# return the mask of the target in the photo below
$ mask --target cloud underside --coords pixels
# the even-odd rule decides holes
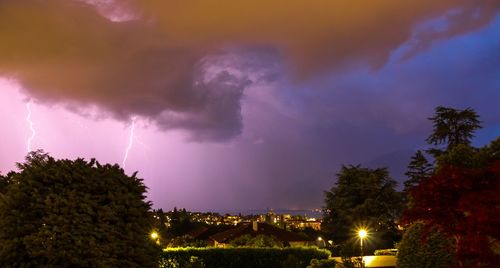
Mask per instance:
[[[250,75],[268,67],[266,63],[279,61],[295,80],[307,80],[315,75],[342,69],[351,64],[360,63],[376,68],[384,65],[393,51],[412,38],[418,41],[404,57],[409,57],[427,47],[434,41],[473,30],[485,25],[497,14],[500,5],[495,1],[471,1],[461,0],[425,1],[376,0],[372,1],[316,1],[298,0],[293,2],[280,0],[262,2],[225,0],[221,1],[172,1],[150,0],[102,1],[34,0],[30,1],[4,0],[0,4],[0,75],[16,79],[31,97],[41,102],[62,103],[72,107],[98,107],[101,112],[120,120],[128,120],[134,116],[141,116],[156,123],[160,129],[186,129],[195,140],[223,141],[239,135],[242,129],[241,103],[245,88],[260,79],[272,79],[273,75],[259,76]],[[446,30],[428,32],[413,37],[415,27],[426,20],[442,16],[448,19]]]

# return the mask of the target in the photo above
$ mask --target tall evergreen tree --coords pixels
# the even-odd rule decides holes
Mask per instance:
[[[408,178],[408,180],[404,182],[404,192],[405,192],[419,184],[420,181],[430,176],[432,171],[432,164],[430,164],[422,152],[422,151],[418,150],[412,158],[408,166],[408,170],[405,174]]]
[[[363,225],[369,227],[372,235],[378,237],[374,240],[382,247],[392,247],[394,241],[397,237],[395,221],[399,215],[401,207],[401,195],[395,191],[396,182],[390,178],[387,168],[371,169],[358,166],[343,166],[337,176],[337,181],[330,191],[325,192],[325,203],[323,223],[322,227],[337,244],[344,244],[353,238],[353,233],[356,227]]]
[[[470,145],[472,139],[476,130],[481,128],[481,123],[478,115],[473,109],[469,108],[462,110],[440,106],[438,106],[435,111],[435,115],[429,118],[433,123],[433,130],[431,135],[426,140],[428,144],[436,146],[442,145],[446,146],[445,150],[448,150],[458,145]],[[430,152],[437,156],[443,151],[440,149],[431,149]]]

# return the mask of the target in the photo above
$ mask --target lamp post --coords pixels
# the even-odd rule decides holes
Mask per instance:
[[[326,249],[326,243],[323,239],[322,237],[318,237],[318,241],[322,242],[324,248],[325,247]]]
[[[150,236],[153,241],[155,241],[159,246],[160,244],[160,240],[159,235],[156,231],[152,231],[154,232],[151,232]]]
[[[363,245],[363,241],[364,239],[367,235],[367,231],[363,229],[361,229],[358,231],[358,235],[360,239],[361,258],[361,266],[364,268],[364,263],[363,256],[364,258]]]
[[[150,235],[153,240],[156,240],[158,237],[158,233],[154,231],[150,234]]]

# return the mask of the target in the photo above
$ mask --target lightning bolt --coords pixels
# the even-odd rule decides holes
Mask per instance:
[[[36,134],[36,130],[34,129],[34,125],[31,119],[32,112],[31,107],[31,103],[29,102],[26,103],[26,108],[28,112],[26,119],[26,120],[31,131],[31,135],[28,139],[27,142],[27,151],[28,153],[31,152],[31,146],[32,142],[35,137]]]
[[[129,153],[132,147],[134,142],[134,138],[135,124],[136,118],[134,118],[133,117],[132,122],[130,129],[129,142],[127,147],[125,151],[124,157],[122,163],[122,167],[124,167],[126,166],[126,162],[128,158]]]

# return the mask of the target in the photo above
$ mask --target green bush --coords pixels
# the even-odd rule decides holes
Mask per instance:
[[[336,262],[335,260],[331,259],[326,259],[320,260],[316,259],[312,259],[309,266],[306,267],[309,268],[335,268],[337,263]]]
[[[375,250],[374,255],[377,256],[396,256],[397,254],[397,249],[378,249],[380,250]]]
[[[423,223],[419,222],[410,226],[406,231],[401,241],[398,245],[397,264],[397,268],[425,268],[429,267],[438,268],[452,267],[453,261],[453,242],[443,234],[434,228],[426,229]]]
[[[328,259],[330,256],[330,251],[322,250],[315,248],[247,248],[239,247],[237,248],[188,248],[166,249],[163,253],[162,259],[160,262],[160,267],[165,268],[170,268],[187,267],[190,263],[193,256],[199,261],[203,263],[208,268],[215,267],[219,268],[230,267],[247,268],[290,267],[305,267],[310,263],[312,259]]]
[[[361,257],[347,257],[343,256],[345,257],[341,257],[342,263],[341,267],[344,268],[358,268],[362,267],[362,261]]]
[[[190,259],[189,263],[187,263],[186,268],[204,268],[206,267],[202,260],[195,256],[191,256]]]
[[[170,240],[167,246],[168,247],[176,248],[179,247],[205,247],[207,246],[207,242],[202,240],[198,240],[189,235],[182,235],[184,236],[179,236],[174,238]]]
[[[254,237],[250,235],[244,235],[233,239],[230,243],[230,245],[234,247],[268,247],[283,247],[283,243],[276,238],[277,237],[266,235],[258,235]]]

